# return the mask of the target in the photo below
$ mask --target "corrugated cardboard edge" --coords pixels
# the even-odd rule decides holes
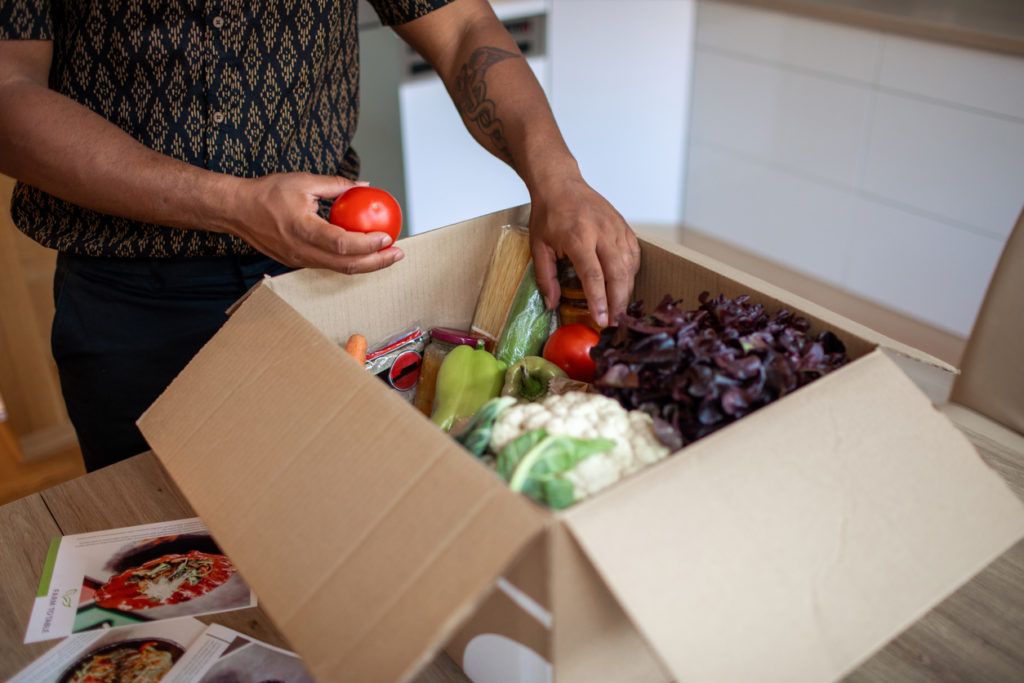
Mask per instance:
[[[257,287],[139,422],[141,430],[168,471],[260,597],[261,604],[318,678],[326,680],[396,680],[411,677],[476,605],[510,561],[547,524],[547,516],[533,504],[512,493],[482,466],[466,467],[464,452],[424,420],[378,425],[362,434],[335,433],[332,415],[382,414],[406,405],[392,393],[379,391],[379,384],[267,287]],[[408,468],[411,461],[400,444],[421,443],[424,463]],[[457,496],[438,485],[456,478],[467,498],[464,510]],[[291,420],[272,430],[260,428],[273,423],[272,414],[288,407]],[[346,523],[326,538],[320,525],[339,514]],[[415,572],[384,586],[379,578],[406,566]],[[428,519],[420,512],[430,497],[444,495]],[[389,484],[380,509],[369,503],[383,482]],[[326,412],[296,410],[304,403],[333,406]],[[265,563],[268,546],[289,562]],[[388,585],[398,591],[391,597],[370,598]],[[413,539],[394,533],[395,527],[415,531]],[[415,549],[426,542],[430,549],[422,556]]]
[[[678,681],[766,680],[834,680],[854,668],[1024,536],[1024,506],[995,472],[985,466],[962,434],[932,407],[883,352],[877,352],[741,420],[725,432],[715,433],[562,515],[587,557]],[[772,556],[772,535],[795,532],[822,544],[780,538],[777,546],[812,553],[793,559]],[[746,656],[738,658],[716,646],[742,640]],[[828,550],[831,529],[818,526],[836,522],[834,557]],[[864,402],[866,413],[854,422],[849,412]],[[872,509],[835,508],[873,501]],[[820,573],[802,576],[804,566],[821,566]],[[645,549],[643,562],[631,561],[641,544]],[[840,469],[830,473],[826,463],[832,458]],[[843,423],[828,421],[842,410]],[[917,519],[914,514],[930,515],[936,520]],[[826,498],[814,501],[818,489]]]
[[[405,258],[388,268],[355,276],[346,276],[324,270],[305,269],[266,280],[265,284],[336,343],[343,343],[351,333],[358,332],[366,336],[371,345],[413,326],[427,329],[436,325],[468,329],[487,273],[488,259],[501,232],[501,226],[526,224],[529,219],[529,204],[496,212],[472,220],[402,239],[396,244],[405,251]]]
[[[1024,305],[1020,299],[1024,290],[1024,210],[1020,216],[1004,248],[988,288],[961,362],[963,373],[953,384],[951,400],[964,405],[1020,433],[1024,433],[1024,355],[1021,351],[1024,334]]]
[[[653,246],[691,261],[703,267],[717,272],[723,277],[751,288],[768,297],[780,300],[810,316],[819,319],[829,328],[841,328],[901,356],[931,366],[948,373],[956,374],[960,371],[954,366],[940,359],[878,332],[867,326],[833,312],[826,308],[794,293],[687,247],[650,236],[642,240]]]
[[[273,289],[273,283],[274,277],[265,273],[261,280],[252,285],[242,296],[226,309],[225,313],[229,316],[233,314],[253,293],[262,287],[268,287]]]

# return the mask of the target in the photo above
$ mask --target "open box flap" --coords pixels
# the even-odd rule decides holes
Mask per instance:
[[[883,352],[878,351],[685,448],[664,462],[563,513],[566,524],[628,614],[678,680],[687,682],[833,680],[855,667],[1024,535],[1024,507],[999,476],[984,464],[962,434],[938,412]]]
[[[330,339],[342,344],[351,332],[360,332],[373,344],[402,331],[402,327],[418,325],[424,329],[436,326],[468,329],[485,279],[491,253],[503,226],[529,225],[529,204],[490,214],[400,240],[397,245],[405,252],[405,258],[388,268],[352,277],[322,270],[305,269],[266,280],[266,284]]]
[[[799,309],[816,329],[842,330],[860,338],[872,346],[880,346],[895,354],[936,369],[944,373],[957,374],[959,369],[945,361],[891,338],[800,296],[682,245],[648,237],[643,240],[643,264],[636,283],[635,298],[644,299],[652,309],[666,292],[684,299],[687,306],[695,307],[701,290],[706,289],[715,294],[722,292],[731,297],[757,290],[759,300],[768,303],[773,300],[792,309]],[[697,285],[691,271],[680,267],[677,255],[708,271],[698,280],[703,284]],[[715,286],[706,286],[713,281]]]
[[[396,395],[388,390],[267,287],[255,289],[219,332],[139,421],[142,432],[174,480],[259,597],[262,606],[319,680],[398,680],[411,675],[430,658],[521,549],[545,526],[546,514],[508,488]]]
[[[1024,289],[1024,211],[1022,211],[1004,247],[990,282],[961,360],[963,372],[956,380],[952,392],[952,400],[983,415],[1020,434],[1024,434],[1024,354],[1020,353],[1021,345],[1020,340],[1024,333],[1024,308],[1019,297]]]

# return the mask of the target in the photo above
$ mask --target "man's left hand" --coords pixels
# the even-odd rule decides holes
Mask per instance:
[[[571,261],[582,284],[591,315],[599,327],[613,324],[629,303],[640,262],[640,248],[636,236],[622,217],[607,200],[590,187],[582,178],[576,177],[545,185],[532,199],[530,238],[538,286],[549,308],[554,308],[559,303],[560,293],[556,260],[567,256]]]

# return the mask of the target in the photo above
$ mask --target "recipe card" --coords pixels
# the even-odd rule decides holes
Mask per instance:
[[[93,629],[129,626],[145,622],[214,613],[256,606],[256,598],[237,572],[233,562],[219,549],[200,518],[180,520],[53,538],[46,560],[25,638],[26,643],[58,638]]]
[[[68,637],[13,677],[8,683],[67,683],[75,681],[160,681],[203,633],[206,626],[193,617],[140,624],[123,628],[85,631]]]
[[[211,624],[196,640],[160,683],[216,683],[250,681],[274,681],[282,683],[314,683],[298,656],[294,653],[254,639],[218,624]]]

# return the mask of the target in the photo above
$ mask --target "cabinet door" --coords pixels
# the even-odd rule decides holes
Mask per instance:
[[[694,2],[690,0],[560,0],[551,3],[549,14],[549,51],[551,62],[551,100],[558,123],[587,180],[616,206],[629,223],[676,225],[681,222],[688,105],[691,73]]]

